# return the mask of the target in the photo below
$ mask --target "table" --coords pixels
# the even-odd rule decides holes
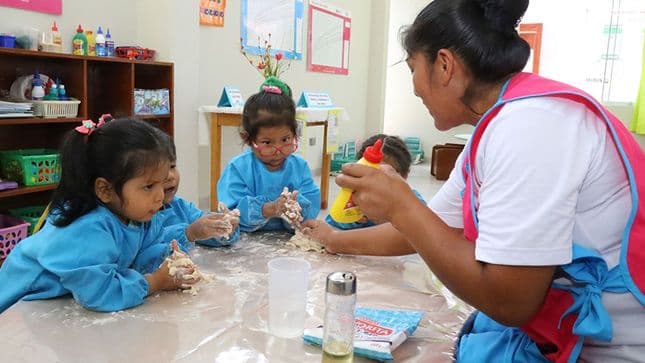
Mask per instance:
[[[176,291],[159,293],[146,299],[143,305],[128,310],[111,313],[96,313],[81,308],[70,298],[19,302],[0,315],[0,354],[2,362],[99,362],[104,363],[145,362],[219,362],[256,362],[301,363],[321,361],[321,348],[304,344],[301,338],[286,339],[274,337],[267,332],[268,303],[267,298],[268,277],[266,262],[272,258],[283,255],[305,257],[312,265],[307,305],[307,326],[312,327],[321,324],[324,314],[324,281],[329,272],[348,270],[356,273],[358,284],[357,299],[359,305],[368,307],[422,310],[426,312],[417,331],[394,352],[395,361],[407,363],[434,362],[449,362],[453,336],[470,310],[461,303],[451,300],[450,294],[441,293],[441,287],[418,278],[427,275],[416,255],[401,257],[354,257],[303,252],[284,247],[284,242],[291,236],[283,233],[244,234],[231,248],[216,248],[197,247],[192,257],[203,271],[216,274],[215,282],[200,285],[200,293],[194,296]],[[355,363],[370,362],[366,359],[355,357]]]
[[[237,107],[200,106],[199,111],[210,114],[211,125],[210,130],[210,156],[211,162],[210,185],[210,210],[217,210],[217,183],[221,174],[222,126],[234,126],[239,127],[241,124],[241,119],[242,107]],[[321,193],[321,208],[326,210],[328,202],[329,180],[331,161],[331,155],[327,152],[328,131],[327,112],[330,110],[338,110],[341,108],[297,108],[296,114],[303,113],[307,115],[306,127],[319,126],[324,127],[322,151],[322,160],[320,185]]]

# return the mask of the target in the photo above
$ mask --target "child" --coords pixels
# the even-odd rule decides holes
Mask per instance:
[[[36,234],[24,240],[16,246],[0,269],[0,313],[20,299],[28,300],[47,299],[69,294],[82,306],[88,309],[107,312],[125,309],[141,304],[145,297],[158,291],[182,288],[195,284],[196,280],[178,280],[170,276],[167,263],[162,264],[170,249],[170,240],[165,238],[161,224],[153,217],[162,206],[164,195],[163,183],[167,177],[171,158],[168,148],[153,126],[135,119],[123,119],[97,124],[87,120],[67,134],[61,152],[62,177],[53,197],[52,210],[44,227]],[[172,249],[178,249],[174,242]]]
[[[375,244],[372,241],[390,233],[392,229],[390,223],[377,224],[365,218],[358,222],[345,224],[336,222],[328,215],[325,222],[318,220],[304,222],[304,234],[309,238],[323,245],[328,253],[338,253],[364,255],[403,255],[413,253],[409,245],[395,242]],[[407,179],[410,170],[411,156],[405,144],[399,137],[377,134],[365,140],[356,156],[360,159],[367,147],[373,145],[378,139],[383,140],[382,152],[384,156],[381,163],[392,167],[403,179]],[[416,190],[412,190],[418,199],[425,204],[425,200]]]
[[[220,210],[221,213],[205,213],[193,204],[176,195],[180,180],[180,175],[176,165],[176,149],[173,141],[168,135],[163,134],[169,145],[171,154],[170,169],[167,179],[164,183],[164,195],[163,208],[159,213],[159,217],[167,235],[171,235],[175,238],[185,238],[189,241],[195,241],[200,244],[217,247],[229,245],[239,239],[239,218],[227,210]]]
[[[403,140],[396,136],[390,136],[383,134],[377,134],[370,137],[363,142],[360,149],[356,155],[359,160],[362,157],[367,147],[374,145],[378,139],[383,141],[382,151],[383,155],[382,163],[390,165],[405,179],[407,179],[412,161],[411,156],[407,147]],[[365,217],[360,221],[352,223],[340,223],[333,220],[328,214],[325,221],[332,226],[344,230],[368,227],[376,224]],[[413,190],[418,199],[425,203],[423,197],[415,190]]]
[[[230,161],[218,182],[218,198],[229,208],[237,208],[240,212],[240,230],[246,232],[265,230],[274,230],[291,229],[291,225],[281,218],[290,202],[289,198],[295,198],[302,209],[302,217],[306,220],[316,218],[320,208],[320,191],[313,181],[310,170],[305,160],[293,154],[297,147],[295,107],[290,90],[286,84],[274,77],[269,77],[262,85],[259,92],[249,98],[243,109],[241,138],[250,148]],[[288,196],[280,195],[285,187],[292,191],[299,191]]]

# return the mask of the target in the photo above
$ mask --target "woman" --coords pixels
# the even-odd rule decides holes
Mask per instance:
[[[515,28],[528,6],[528,0],[435,0],[423,9],[402,35],[415,91],[433,117],[436,128],[443,131],[467,123],[477,128],[445,185],[426,207],[417,199],[403,179],[387,165],[378,170],[355,164],[346,165],[336,184],[356,190],[353,199],[370,219],[391,222],[362,232],[362,241],[369,240],[372,255],[377,248],[387,254],[417,252],[449,289],[480,311],[464,329],[455,354],[458,361],[529,361],[615,361],[644,359],[645,349],[641,331],[645,321],[645,203],[637,196],[645,194],[645,154],[618,120],[583,91],[521,71],[529,56],[529,45],[518,36]]]

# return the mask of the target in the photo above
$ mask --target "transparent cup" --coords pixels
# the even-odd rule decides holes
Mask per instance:
[[[309,272],[311,268],[310,264],[305,260],[301,258],[287,257],[279,257],[273,259],[268,262],[269,277],[269,316],[268,320],[269,332],[274,335],[279,337],[290,338],[302,336],[306,317],[306,300],[309,281]]]

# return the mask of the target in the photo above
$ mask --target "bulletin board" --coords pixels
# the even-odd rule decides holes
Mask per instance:
[[[12,7],[17,8],[33,11],[51,14],[58,15],[62,14],[62,0],[0,0],[0,6]]]
[[[264,42],[268,40],[269,34],[273,54],[280,52],[286,59],[302,59],[302,31],[304,7],[304,0],[242,0],[241,39],[243,49],[248,53],[258,55],[264,53]]]
[[[308,58],[307,69],[311,71],[347,75],[349,66],[349,56],[351,25],[351,16],[349,12],[339,8],[322,2],[318,0],[310,0],[309,12],[308,43]]]

